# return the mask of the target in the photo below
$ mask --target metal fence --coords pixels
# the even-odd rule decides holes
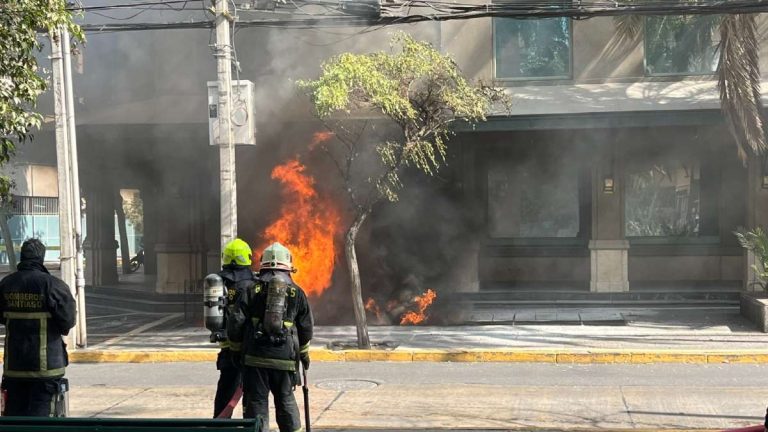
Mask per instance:
[[[20,196],[14,195],[12,201],[11,214],[16,215],[58,215],[59,207],[59,200],[55,197],[44,197]]]

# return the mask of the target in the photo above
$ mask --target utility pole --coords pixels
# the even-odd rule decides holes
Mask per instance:
[[[235,238],[237,234],[237,197],[234,135],[232,128],[232,72],[230,19],[235,19],[229,15],[227,0],[215,0],[215,28],[216,34],[215,55],[217,62],[218,100],[218,135],[215,142],[219,146],[220,164],[220,188],[221,244],[222,248],[229,241]]]
[[[58,198],[60,234],[60,264],[62,279],[70,287],[73,297],[77,298],[75,270],[75,252],[72,240],[73,224],[71,208],[70,168],[69,151],[69,142],[66,91],[62,43],[62,31],[58,29],[48,34],[51,41],[51,52],[55,122],[55,131],[58,183]],[[67,337],[69,346],[75,346],[78,331],[76,322],[75,328]]]
[[[84,262],[81,209],[81,200],[79,178],[79,171],[75,116],[74,106],[73,79],[71,64],[71,46],[70,35],[67,29],[62,28],[62,45],[66,96],[67,100],[67,118],[69,137],[69,150],[68,154],[70,174],[70,201],[73,223],[73,236],[75,256],[75,279],[77,308],[78,314],[77,318],[76,345],[83,348],[87,346],[87,337],[85,291]]]
[[[77,318],[75,327],[68,337],[71,346],[85,347],[87,343],[83,267],[79,182],[72,82],[70,42],[70,36],[66,29],[61,28],[50,34],[52,53],[53,87],[54,93],[59,207],[60,231],[60,258],[62,278],[70,288],[77,303]]]

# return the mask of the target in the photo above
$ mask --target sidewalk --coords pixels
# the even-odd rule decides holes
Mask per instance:
[[[354,326],[320,326],[316,328],[312,348],[313,361],[407,361],[609,363],[681,362],[686,363],[716,363],[731,362],[768,363],[768,335],[760,332],[738,314],[738,308],[631,310],[604,309],[586,312],[619,315],[624,317],[625,325],[484,325],[441,327],[402,326],[370,327],[370,338],[376,346],[374,350],[366,351],[354,349],[356,332]],[[155,320],[126,333],[89,335],[89,348],[72,351],[72,362],[110,362],[212,361],[217,351],[215,345],[208,343],[208,332],[203,328],[182,326],[180,314],[160,316]],[[554,314],[555,309],[540,312]]]

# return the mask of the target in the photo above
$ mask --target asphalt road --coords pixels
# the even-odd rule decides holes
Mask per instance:
[[[591,365],[444,363],[317,363],[310,369],[312,423],[316,429],[353,428],[365,429],[376,428],[416,429],[445,428],[463,429],[526,428],[571,429],[724,429],[762,423],[768,396],[768,365]],[[78,416],[128,417],[209,417],[217,373],[212,363],[174,363],[169,364],[75,364],[70,367],[72,414]]]
[[[709,387],[768,387],[768,364],[687,365],[683,364],[610,365],[602,364],[576,365],[521,363],[430,363],[361,362],[336,363],[312,363],[310,370],[311,380],[315,382],[327,380],[356,379],[371,380],[386,385],[469,385],[474,384],[508,386],[686,386],[695,385]],[[73,364],[68,369],[68,376],[72,382],[87,386],[99,385],[118,386],[169,386],[173,387],[215,385],[218,376],[213,363],[137,363],[117,364],[101,363],[97,364]]]

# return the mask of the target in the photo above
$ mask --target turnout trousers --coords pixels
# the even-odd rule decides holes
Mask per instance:
[[[263,422],[263,430],[268,430],[269,424],[269,415],[268,396],[271,391],[275,403],[276,419],[280,432],[295,432],[301,430],[301,419],[297,403],[294,394],[294,372],[274,369],[250,367],[246,366],[243,373],[244,397],[244,418],[250,418],[261,417]]]
[[[216,365],[220,373],[214,402],[214,413],[213,417],[217,418],[222,411],[233,397],[237,389],[242,384],[241,372],[237,365],[233,356],[238,354],[234,354],[228,349],[221,349],[218,355]]]
[[[8,378],[4,377],[0,386],[7,393],[7,398],[5,406],[4,416],[54,417],[56,414],[56,401],[55,397],[58,393],[59,386],[62,380],[61,378],[23,379],[19,378]]]

